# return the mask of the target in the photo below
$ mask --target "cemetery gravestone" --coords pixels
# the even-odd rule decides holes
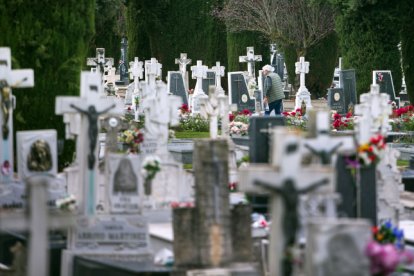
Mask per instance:
[[[188,75],[186,70],[186,66],[191,63],[192,60],[187,58],[187,54],[185,53],[181,53],[180,56],[180,58],[176,58],[175,60],[175,64],[179,64],[179,70],[181,73],[184,80],[186,92],[188,89]]]
[[[209,86],[212,86],[216,87],[216,73],[214,70],[208,69],[206,73],[206,78],[203,78],[202,81],[202,88],[205,93],[209,91]]]
[[[355,69],[349,69],[347,70],[340,70],[339,72],[339,76],[341,87],[344,91],[345,105],[347,110],[348,110],[351,103],[354,107],[357,103],[356,82]]]
[[[250,78],[255,79],[255,62],[260,61],[262,61],[262,56],[260,55],[255,55],[254,52],[254,47],[247,47],[247,52],[246,56],[239,56],[239,62],[242,63],[246,62],[248,66],[248,76],[249,80]]]
[[[300,74],[300,86],[296,94],[295,105],[295,111],[299,108],[301,108],[302,102],[303,101],[304,101],[308,110],[312,108],[310,92],[308,90],[305,85],[305,74],[309,73],[309,62],[305,62],[305,58],[304,57],[300,57],[300,61],[295,63],[295,72],[296,74]]]
[[[129,81],[128,72],[127,51],[128,47],[128,43],[126,38],[124,36],[121,41],[121,56],[119,61],[118,72],[120,76],[120,80],[118,83],[122,85],[127,85]]]
[[[228,74],[229,98],[229,104],[237,104],[237,110],[241,111],[247,109],[253,112],[255,109],[255,99],[250,97],[248,91],[246,80],[243,72],[229,72]]]
[[[188,105],[188,97],[183,77],[181,73],[179,72],[175,72],[169,71],[168,74],[168,93],[181,97],[183,103]]]
[[[332,88],[328,89],[328,104],[331,109],[334,110],[339,114],[346,114],[348,110],[346,102],[346,98],[345,93],[343,88]]]
[[[390,70],[384,70],[382,71],[373,71],[373,84],[378,84],[380,87],[380,93],[384,93],[388,95],[389,95],[390,100],[396,102],[398,108],[400,105],[400,98],[396,96],[393,82],[392,75]]]
[[[220,62],[216,62],[216,66],[213,66],[212,69],[215,73],[216,80],[215,83],[216,88],[218,96],[223,95],[224,95],[224,89],[222,88],[221,81],[221,77],[223,77],[225,73],[225,71],[224,73],[225,67],[220,65]]]
[[[114,65],[114,61],[113,58],[106,58],[105,55],[105,48],[96,48],[96,57],[94,58],[87,58],[87,65],[90,66],[95,66],[95,71],[100,75],[102,83],[104,80],[103,75],[104,77],[105,72],[109,69]]]
[[[196,114],[200,112],[200,106],[199,99],[202,98],[206,98],[207,96],[204,90],[203,89],[202,80],[207,77],[207,70],[208,70],[207,66],[203,65],[201,60],[198,60],[196,66],[191,66],[192,74],[192,78],[197,80],[193,95],[192,96],[192,102],[190,102],[192,114]]]

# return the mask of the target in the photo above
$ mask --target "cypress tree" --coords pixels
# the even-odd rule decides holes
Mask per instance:
[[[400,40],[399,33],[399,16],[397,13],[397,6],[394,1],[388,0],[379,0],[372,4],[368,1],[360,1],[359,5],[341,13],[336,20],[337,31],[339,35],[344,67],[356,69],[357,85],[357,90],[358,94],[364,93],[369,91],[369,87],[372,82],[372,70],[391,70],[393,76],[394,86],[397,93],[400,91],[402,74],[400,64],[400,54],[397,46]]]
[[[414,104],[414,32],[413,34],[414,26],[414,22],[412,19],[414,16],[414,8],[411,0],[402,0],[401,2],[403,9],[401,9],[401,15],[404,16],[404,20],[401,31],[401,48],[404,74],[407,91],[411,104]]]
[[[94,13],[95,1],[83,0],[50,1],[46,4],[42,1],[32,1],[29,6],[25,1],[14,0],[0,2],[0,24],[1,28],[0,45],[10,47],[12,51],[14,68],[33,68],[35,75],[35,87],[28,89],[17,89],[13,91],[18,101],[14,113],[14,130],[57,129],[59,139],[63,140],[65,133],[62,117],[55,115],[55,97],[59,95],[79,95],[80,74],[82,66],[85,62],[89,44],[94,28]],[[66,142],[63,153],[59,159],[59,169],[72,160],[74,147],[72,143]]]

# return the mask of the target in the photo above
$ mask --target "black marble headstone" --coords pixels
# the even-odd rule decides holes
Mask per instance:
[[[209,86],[216,86],[216,84],[215,79],[216,75],[214,71],[207,71],[207,77],[205,80],[203,77],[202,82],[202,88],[205,93],[208,94],[209,88]]]
[[[337,111],[337,113],[342,114],[346,114],[347,112],[347,107],[345,99],[345,94],[343,89],[341,88],[332,88],[328,89],[328,104],[331,109]]]
[[[339,70],[341,89],[342,87],[344,91],[345,101],[345,103],[346,108],[347,110],[351,102],[354,107],[357,103],[356,82],[355,69],[348,69],[346,70]]]
[[[400,99],[395,95],[395,91],[392,76],[391,71],[383,70],[385,71],[376,71],[376,76],[375,74],[376,79],[376,83],[380,86],[380,93],[385,93],[389,95],[391,101],[395,101],[398,107],[400,106]]]
[[[269,163],[270,137],[270,131],[272,127],[277,126],[281,126],[285,125],[285,119],[283,116],[275,115],[277,116],[251,117],[249,123],[249,159],[251,163]]]
[[[241,73],[230,73],[228,74],[229,78],[229,87],[231,95],[231,103],[233,104],[237,104],[238,111],[243,111],[241,110],[247,109],[253,112],[255,109],[255,102],[253,98],[250,98],[248,91],[247,84],[244,77],[243,73],[239,72]]]
[[[117,81],[125,85],[129,83],[128,63],[127,59],[127,55],[128,43],[126,38],[122,38],[121,43],[121,56],[119,61],[118,72],[119,76],[120,74],[120,81]]]
[[[184,83],[184,80],[181,73],[179,72],[175,72],[169,71],[168,74],[168,92],[174,95],[179,96],[181,97],[184,104],[188,104],[187,92],[186,91]]]

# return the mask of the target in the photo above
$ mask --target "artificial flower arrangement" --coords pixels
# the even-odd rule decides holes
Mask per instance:
[[[180,113],[180,115],[189,114],[190,112],[190,110],[188,104],[183,103],[179,109]]]
[[[408,105],[410,106],[407,106],[396,109],[393,110],[393,119],[391,119],[391,124],[394,132],[395,131],[414,131],[414,108],[412,105]]]
[[[138,128],[133,128],[135,129],[130,129],[126,130],[119,136],[118,137],[118,142],[125,143],[128,147],[127,152],[129,153],[138,154],[140,151],[140,144],[144,141],[143,134]]]
[[[140,101],[139,96],[135,96],[134,99],[135,110],[137,111],[139,107]]]
[[[68,195],[68,196],[64,198],[58,199],[55,202],[55,204],[57,208],[65,211],[74,211],[76,208],[76,200],[74,196],[75,195]]]
[[[404,249],[404,234],[402,230],[395,226],[393,226],[391,222],[387,221],[383,225],[372,227],[373,239],[366,247],[366,254],[370,259],[372,275],[379,276],[385,276],[399,270],[404,265],[411,264],[414,260],[414,256],[409,252]]]
[[[301,108],[297,108],[295,111],[289,112],[282,112],[282,114],[285,118],[287,127],[288,126],[291,126],[297,128],[302,129],[302,130],[306,128],[306,124],[307,120],[306,119],[303,115],[302,110]]]
[[[141,171],[141,175],[143,176],[144,180],[144,186],[145,194],[147,195],[151,194],[151,187],[152,181],[155,177],[157,173],[161,170],[161,165],[160,167],[161,162],[159,158],[157,156],[153,155],[148,155],[143,161]]]
[[[381,135],[375,135],[366,143],[359,145],[357,149],[357,155],[353,158],[347,158],[347,164],[353,168],[369,167],[376,164],[380,161],[384,154],[386,145],[384,137]]]
[[[229,127],[230,131],[230,135],[239,135],[244,136],[248,134],[249,120],[252,114],[251,110],[245,109],[244,110],[238,113],[230,113],[229,116],[229,120],[230,122]]]
[[[237,192],[238,188],[238,183],[236,182],[229,182],[228,187],[230,192]]]
[[[341,115],[341,114],[334,112],[333,111],[332,118],[333,120],[331,125],[332,129],[336,131],[341,130],[353,130],[354,128],[354,122],[353,117],[351,112],[349,112],[344,116]]]

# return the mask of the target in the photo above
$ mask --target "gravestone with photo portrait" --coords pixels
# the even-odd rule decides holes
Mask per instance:
[[[237,110],[240,111],[247,109],[254,113],[255,109],[255,102],[254,98],[251,98],[248,92],[248,88],[244,72],[229,72],[228,75],[229,94],[230,94],[229,98],[230,104],[237,104]]]
[[[397,105],[398,108],[400,105],[400,98],[396,96],[393,81],[392,74],[390,70],[376,70],[374,71],[373,72],[373,84],[378,84],[380,87],[380,93],[384,93],[388,95],[389,95],[391,101],[394,101]]]
[[[343,88],[331,88],[329,89],[328,90],[328,104],[331,110],[335,110],[338,114],[345,114],[347,113],[347,109],[345,93]]]

